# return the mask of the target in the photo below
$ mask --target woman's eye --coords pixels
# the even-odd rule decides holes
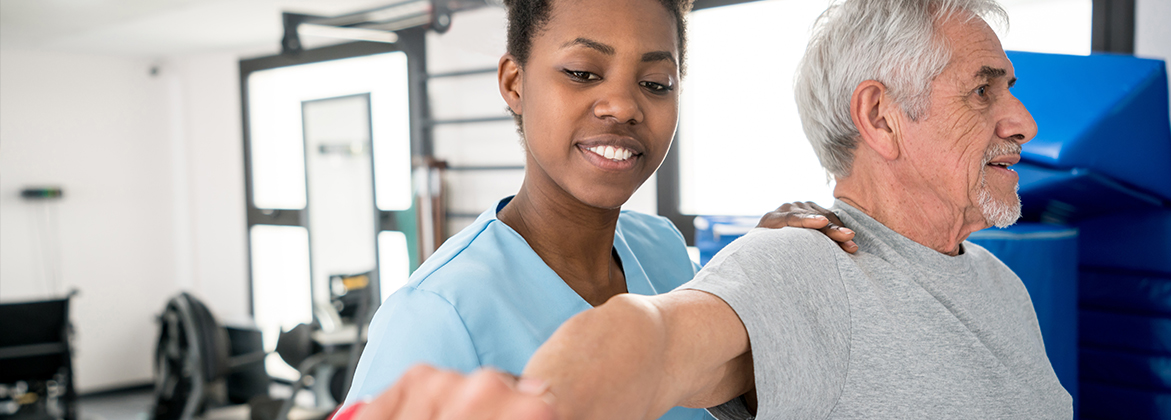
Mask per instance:
[[[569,70],[565,70],[565,73],[576,79],[584,81],[587,80],[600,80],[600,77],[590,72],[585,71]]]
[[[665,93],[673,89],[668,86],[659,83],[647,81],[644,81],[639,83],[640,86],[649,90],[656,93]]]

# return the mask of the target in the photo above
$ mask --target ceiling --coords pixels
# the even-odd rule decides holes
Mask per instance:
[[[8,48],[151,57],[160,57],[220,51],[277,51],[282,33],[281,12],[285,11],[324,16],[334,16],[396,3],[398,0],[0,0],[0,47]]]

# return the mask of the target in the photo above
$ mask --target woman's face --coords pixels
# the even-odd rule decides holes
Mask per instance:
[[[587,205],[600,208],[619,208],[662,163],[678,123],[679,49],[674,16],[656,0],[555,0],[546,26],[533,38],[528,61],[520,70],[508,55],[501,60],[500,79],[502,93],[514,112],[522,115],[527,153],[526,183],[547,190],[542,193],[566,194]]]

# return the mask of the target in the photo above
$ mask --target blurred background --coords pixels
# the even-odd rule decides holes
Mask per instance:
[[[62,342],[57,347],[17,342],[12,333],[0,345],[0,361],[32,360],[55,367],[40,383],[31,367],[22,390],[17,370],[0,375],[0,415],[32,416],[38,400],[49,418],[191,418],[267,395],[272,400],[252,404],[252,419],[263,405],[276,418],[297,410],[281,400],[292,395],[299,408],[327,413],[338,400],[329,385],[345,382],[370,313],[440,244],[521,185],[524,160],[512,120],[496,87],[495,65],[505,48],[505,13],[492,0],[0,0],[0,307],[0,326]],[[670,217],[693,245],[713,228],[703,215],[757,216],[787,201],[814,201],[828,208],[832,189],[803,135],[792,96],[793,75],[814,20],[827,6],[822,0],[698,1],[689,21],[688,65],[678,137],[666,162],[625,207]],[[1070,56],[1133,56],[1162,61],[1171,55],[1171,2],[1160,0],[1001,0],[1012,22],[999,30],[1005,49]],[[1158,413],[1171,413],[1171,359],[1154,349],[1146,370],[1157,384],[1144,388]],[[1068,227],[1106,213],[1067,211],[1055,219],[1051,199],[1034,219]],[[1168,208],[1160,189],[1117,175],[1110,179],[1154,198],[1151,208]],[[1085,60],[1050,70],[1108,80],[1114,72],[1093,73]],[[1152,123],[1167,131],[1166,70],[1154,88],[1163,101]],[[1171,278],[1161,267],[1136,269],[1159,281]],[[1149,165],[1171,166],[1171,156],[1155,155]],[[1156,215],[1154,225],[1171,233],[1167,218]],[[1155,236],[1158,253],[1169,240]]]

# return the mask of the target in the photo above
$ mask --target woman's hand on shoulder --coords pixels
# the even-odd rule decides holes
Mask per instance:
[[[424,365],[417,365],[408,371],[393,385],[376,398],[367,402],[357,403],[340,411],[333,420],[460,419],[512,419],[555,420],[556,416],[547,388],[538,381],[530,379],[519,379],[511,374],[483,367],[468,375]]]
[[[855,253],[859,248],[853,240],[855,233],[851,230],[843,226],[841,220],[832,212],[812,202],[795,202],[783,204],[775,210],[764,215],[756,227],[771,228],[797,227],[818,230],[839,244],[842,249],[849,253]]]

